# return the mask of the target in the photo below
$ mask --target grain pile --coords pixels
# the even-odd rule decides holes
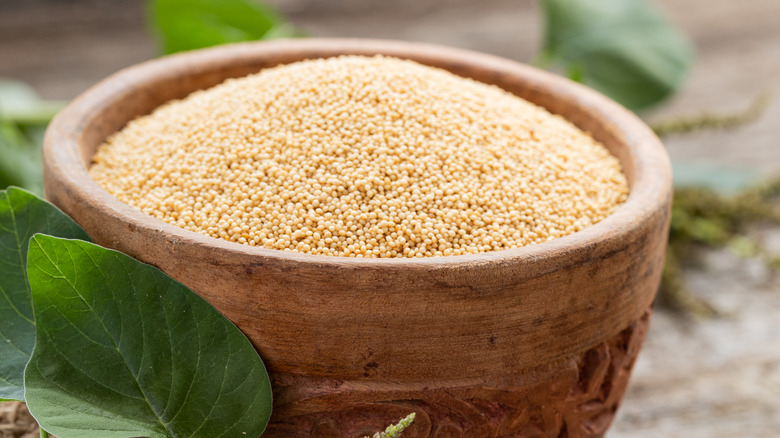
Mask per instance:
[[[421,257],[456,255],[499,250],[542,242],[579,231],[609,216],[627,197],[627,183],[617,160],[602,146],[568,122],[498,88],[409,61],[386,57],[344,57],[305,61],[269,69],[198,92],[133,121],[99,148],[90,171],[93,178],[117,198],[149,215],[191,231],[247,245],[325,255],[367,257]]]

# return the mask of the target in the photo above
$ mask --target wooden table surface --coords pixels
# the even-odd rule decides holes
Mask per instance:
[[[725,250],[708,254],[704,269],[685,273],[690,288],[726,312],[725,317],[695,321],[659,309],[624,403],[610,435],[614,438],[683,437],[776,437],[780,428],[780,281],[758,262],[738,259]],[[665,138],[670,155],[679,163],[697,163],[743,170],[760,176],[780,173],[780,56],[780,0],[657,0],[671,19],[692,37],[697,51],[697,61],[682,91],[667,103],[642,116],[655,121],[706,111],[735,111],[748,106],[757,94],[767,92],[774,98],[759,121],[730,131],[708,131]],[[68,99],[117,69],[156,56],[155,42],[145,29],[142,2],[135,0],[1,0],[0,5],[0,76],[26,80],[47,98]],[[433,42],[488,52],[522,61],[531,59],[538,46],[542,29],[537,2],[526,0],[451,0],[386,2],[377,0],[273,0],[292,21],[317,36],[389,38]],[[762,231],[766,243],[780,254],[780,230],[768,229]]]

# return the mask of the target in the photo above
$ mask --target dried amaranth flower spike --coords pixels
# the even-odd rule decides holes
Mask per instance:
[[[372,438],[398,438],[403,431],[404,430],[411,425],[416,415],[415,413],[411,413],[406,417],[399,421],[397,424],[389,426],[382,432],[378,432],[374,434]],[[369,438],[368,436],[363,438]]]

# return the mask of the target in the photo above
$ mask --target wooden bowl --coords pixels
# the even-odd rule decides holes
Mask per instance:
[[[265,437],[353,437],[371,433],[413,411],[418,417],[404,437],[602,436],[611,421],[644,336],[661,273],[669,223],[671,174],[667,155],[655,135],[632,113],[593,91],[562,78],[495,56],[431,45],[390,41],[305,39],[233,45],[172,56],[134,66],[109,77],[73,101],[50,125],[44,147],[46,196],[83,226],[96,242],[155,265],[211,302],[248,336],[267,363],[275,393],[274,412]],[[541,244],[475,255],[414,259],[357,259],[299,254],[242,245],[197,234],[156,220],[118,201],[93,181],[87,171],[97,146],[129,121],[170,100],[264,68],[305,59],[348,54],[370,55],[378,53],[409,59],[498,86],[565,117],[600,140],[621,161],[630,184],[629,200],[607,219],[580,232]]]

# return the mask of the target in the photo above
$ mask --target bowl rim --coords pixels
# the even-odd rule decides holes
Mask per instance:
[[[601,94],[575,82],[521,63],[483,53],[426,43],[386,40],[338,38],[311,38],[240,43],[180,53],[140,63],[117,72],[87,90],[66,106],[53,120],[47,130],[43,148],[45,175],[48,196],[50,183],[65,184],[69,194],[78,202],[91,201],[101,213],[117,217],[139,229],[166,234],[179,245],[190,244],[207,248],[216,253],[253,257],[293,264],[300,263],[341,268],[372,268],[417,269],[456,268],[463,266],[549,261],[572,254],[582,247],[611,246],[609,242],[615,243],[632,235],[654,214],[668,208],[671,192],[671,166],[664,147],[653,131],[633,113]],[[517,76],[522,75],[524,79],[550,88],[557,99],[566,98],[583,108],[590,110],[589,116],[598,118],[614,127],[628,153],[633,169],[628,199],[613,213],[601,221],[578,232],[545,242],[514,248],[466,255],[413,258],[364,258],[307,254],[248,245],[207,236],[158,220],[120,201],[96,183],[89,175],[80,147],[84,131],[89,129],[108,104],[122,98],[126,91],[203,68],[209,64],[225,65],[265,53],[304,52],[308,50],[317,50],[341,54],[381,54],[473,65]]]

